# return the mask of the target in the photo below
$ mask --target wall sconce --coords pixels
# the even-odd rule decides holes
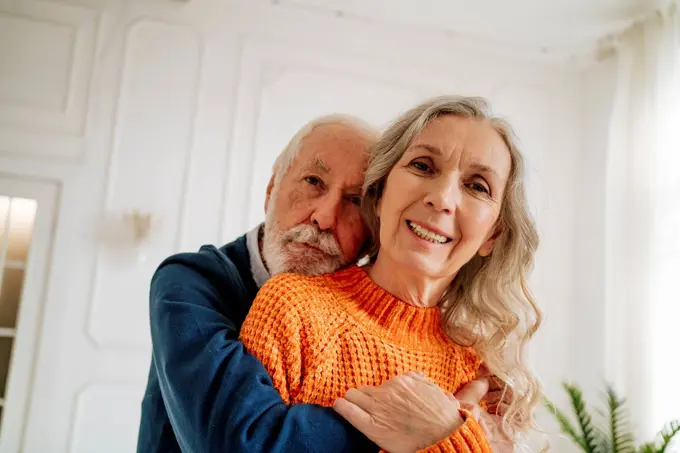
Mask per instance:
[[[125,222],[130,225],[135,242],[141,242],[148,238],[152,228],[157,222],[157,218],[154,214],[147,212],[142,212],[136,209],[123,214]]]
[[[159,222],[159,217],[149,212],[145,212],[136,209],[123,213],[124,224],[127,225],[132,235],[134,246],[137,250],[137,258],[138,262],[144,262],[147,257],[145,249],[152,232]]]

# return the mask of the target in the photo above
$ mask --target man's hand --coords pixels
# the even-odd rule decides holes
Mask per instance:
[[[343,398],[336,400],[333,407],[343,417],[370,439],[383,449],[395,453],[412,453],[435,444],[447,437],[463,425],[464,421],[460,414],[458,400],[449,398],[439,387],[425,378],[421,373],[409,372],[386,381],[378,387],[364,386],[358,389],[350,389]],[[485,395],[486,389],[476,398],[476,403]]]

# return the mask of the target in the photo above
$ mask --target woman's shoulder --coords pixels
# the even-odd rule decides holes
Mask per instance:
[[[308,307],[320,304],[333,294],[333,289],[326,276],[314,276],[289,273],[284,273],[270,278],[262,287],[258,293],[256,298],[256,302],[276,303],[278,305],[290,306],[298,311],[303,307]]]
[[[458,346],[457,344],[456,351],[459,359],[459,363],[464,373],[471,376],[476,376],[484,361],[474,347],[468,346]]]
[[[323,278],[318,276],[314,276],[290,273],[283,273],[269,279],[261,288],[260,292],[270,293],[285,295],[289,297],[298,296],[306,296],[308,293],[318,291],[323,288]]]

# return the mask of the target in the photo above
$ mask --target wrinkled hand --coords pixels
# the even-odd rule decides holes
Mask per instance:
[[[419,373],[410,372],[390,379],[377,387],[363,386],[358,389],[350,389],[343,398],[336,400],[333,407],[337,412],[382,449],[395,453],[412,453],[435,444],[447,437],[463,425],[464,421],[460,415],[458,400],[445,397],[446,393]]]
[[[462,409],[468,410],[478,422],[484,433],[494,453],[514,453],[514,441],[503,429],[502,417],[509,401],[508,391],[502,395],[504,385],[500,379],[489,376],[487,372],[482,372],[477,379],[473,380],[460,390],[455,395],[447,394],[450,399],[456,399]],[[479,395],[484,389],[489,390],[484,392],[482,400],[488,404],[489,413],[479,406],[480,399]]]
[[[512,400],[513,393],[511,388],[505,388],[505,383],[499,378],[490,374],[486,367],[480,368],[479,377],[488,377],[489,381],[489,390],[486,396],[481,401],[485,403],[488,413],[497,415],[504,416]]]

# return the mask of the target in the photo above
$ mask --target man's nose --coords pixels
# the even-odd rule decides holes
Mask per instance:
[[[460,183],[457,178],[450,178],[446,179],[443,179],[433,184],[423,200],[425,205],[439,212],[450,214],[454,212],[461,201],[462,193]]]
[[[312,222],[319,227],[320,230],[329,230],[334,228],[337,224],[342,202],[342,195],[329,192],[319,199],[316,204],[312,213],[311,218]]]

